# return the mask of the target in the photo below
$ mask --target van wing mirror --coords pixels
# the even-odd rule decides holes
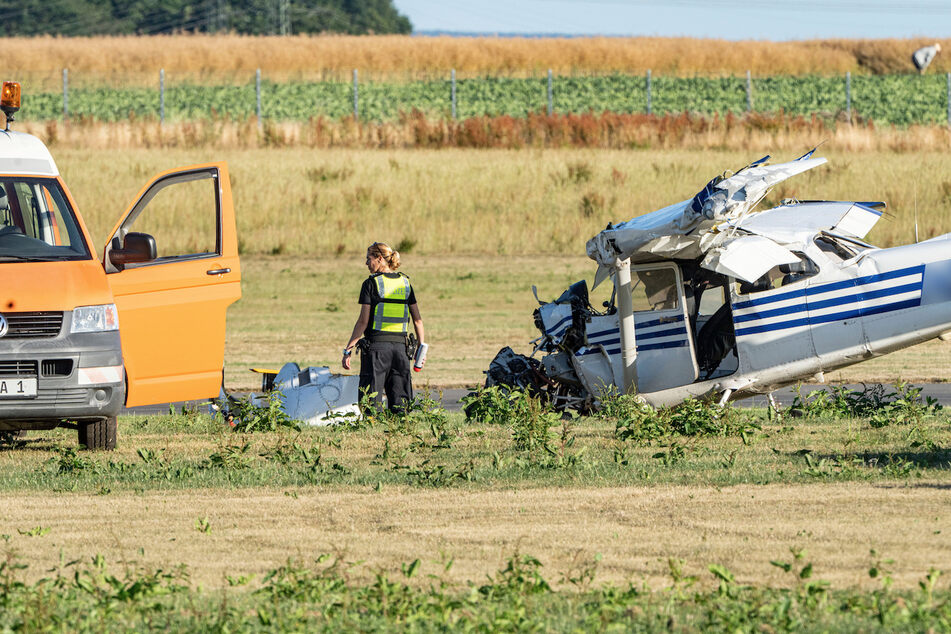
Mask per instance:
[[[127,264],[153,261],[157,256],[157,249],[154,237],[145,233],[131,232],[125,235],[122,248],[112,248],[109,253],[109,260],[117,269],[122,270]]]

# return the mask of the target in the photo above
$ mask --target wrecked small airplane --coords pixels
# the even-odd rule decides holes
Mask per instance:
[[[876,248],[863,240],[886,208],[883,202],[784,200],[775,208],[753,211],[776,183],[826,163],[826,158],[812,158],[815,149],[794,161],[768,166],[766,156],[728,176],[714,178],[694,197],[605,229],[587,242],[586,254],[598,263],[595,286],[610,277],[615,289],[601,311],[590,306],[586,282],[578,282],[553,302],[539,302],[534,321],[542,333],[530,358],[504,348],[489,367],[487,383],[529,387],[545,393],[557,408],[586,411],[597,408],[605,390],[639,394],[650,406],[671,406],[693,397],[717,398],[721,404],[806,380],[822,382],[824,373],[935,338],[951,339],[951,233],[914,244],[884,249]]]

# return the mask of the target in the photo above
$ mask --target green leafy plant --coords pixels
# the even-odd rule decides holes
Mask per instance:
[[[206,534],[211,533],[211,525],[207,517],[201,517],[195,520],[195,530],[201,533]]]
[[[467,420],[491,424],[506,425],[515,413],[518,406],[517,402],[524,397],[524,393],[518,390],[513,390],[501,384],[478,388],[461,399]]]
[[[561,420],[561,414],[553,410],[540,399],[532,397],[520,391],[520,396],[512,401],[515,405],[513,416],[508,420],[512,433],[512,446],[517,451],[531,452],[547,448],[551,438],[551,428]]]
[[[95,463],[90,459],[79,454],[76,448],[72,446],[67,446],[63,447],[57,447],[54,451],[56,455],[48,459],[47,463],[56,467],[56,472],[60,474],[70,474],[95,469]]]
[[[283,409],[284,395],[277,391],[271,391],[266,398],[266,405],[256,405],[250,397],[233,401],[230,405],[230,413],[233,419],[232,425],[235,431],[246,433],[276,431],[280,429],[288,429],[300,431],[300,423],[289,416]]]
[[[930,397],[922,399],[921,394],[922,389],[900,381],[894,384],[893,391],[886,391],[886,386],[879,384],[864,387],[860,390],[854,390],[844,386],[833,386],[826,389],[813,391],[803,397],[800,386],[796,386],[796,394],[791,409],[800,411],[807,418],[868,418],[871,426],[882,427],[892,424],[906,424],[919,423],[924,417],[936,415],[942,409],[936,400]]]
[[[254,459],[249,452],[251,445],[249,441],[239,445],[226,445],[210,455],[205,464],[209,468],[215,468],[227,470],[231,470],[246,469],[250,467]]]
[[[17,532],[21,535],[31,537],[43,536],[49,533],[51,529],[47,527],[37,526],[30,529],[24,531],[24,530],[17,529]]]

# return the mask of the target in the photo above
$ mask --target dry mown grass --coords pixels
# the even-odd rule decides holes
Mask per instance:
[[[768,562],[789,558],[789,547],[805,548],[815,576],[839,588],[879,583],[868,578],[871,548],[896,562],[890,568],[899,587],[912,587],[932,567],[943,568],[951,558],[951,537],[945,485],[905,487],[851,483],[836,484],[715,487],[677,486],[588,488],[547,487],[481,491],[394,489],[351,491],[301,490],[197,490],[107,495],[32,493],[0,496],[0,532],[13,534],[39,526],[50,529],[45,536],[17,539],[14,546],[35,577],[58,565],[61,551],[71,558],[105,554],[112,561],[134,561],[161,569],[180,562],[188,565],[195,582],[210,587],[225,586],[225,575],[262,574],[292,558],[310,562],[322,553],[339,553],[350,561],[363,561],[358,577],[422,558],[425,572],[442,571],[438,562],[455,561],[448,578],[458,583],[482,579],[499,569],[514,552],[528,553],[542,559],[546,576],[555,580],[575,567],[590,565],[598,552],[603,556],[596,580],[617,583],[645,581],[655,588],[669,585],[667,558],[686,560],[685,572],[713,581],[705,572],[707,564],[720,563],[736,574],[739,583],[784,585],[783,573]],[[207,534],[196,529],[196,519],[206,517],[211,529]]]
[[[784,42],[645,37],[627,38],[471,38],[391,36],[310,36],[264,37],[229,35],[177,35],[70,38],[5,38],[5,68],[13,74],[56,87],[61,69],[68,67],[75,78],[88,82],[155,83],[158,70],[164,67],[170,76],[245,80],[259,67],[269,79],[346,77],[355,68],[369,78],[444,76],[455,68],[460,77],[491,74],[538,75],[550,69],[558,73],[642,73],[649,69],[656,73],[681,76],[742,74],[749,70],[758,75],[796,74],[889,73],[913,71],[909,57],[916,48],[934,41],[920,38],[873,40],[823,40]],[[946,72],[951,66],[951,61],[940,56],[934,61],[934,72]]]

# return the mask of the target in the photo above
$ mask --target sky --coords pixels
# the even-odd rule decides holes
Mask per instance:
[[[749,39],[777,41],[825,38],[942,38],[951,36],[951,0],[667,0],[662,2],[645,0],[393,0],[397,9],[411,20],[415,31],[445,31],[465,33],[599,35],[624,36],[680,36],[737,40]]]

